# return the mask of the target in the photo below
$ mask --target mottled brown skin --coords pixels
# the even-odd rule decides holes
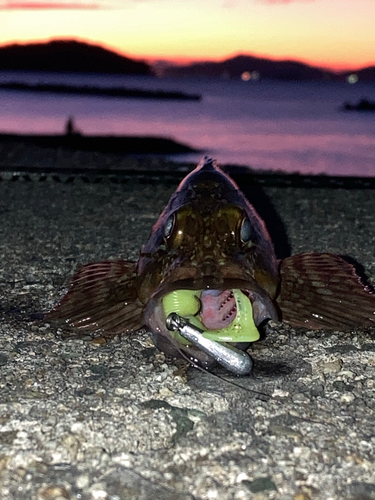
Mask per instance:
[[[254,318],[257,325],[268,319],[278,319],[289,322],[293,325],[320,328],[350,329],[359,326],[375,325],[375,296],[361,283],[352,266],[336,255],[308,253],[290,257],[279,263],[276,258],[272,242],[263,221],[232,179],[219,169],[211,159],[206,158],[182,182],[170,200],[153,228],[149,239],[142,249],[137,263],[118,260],[91,264],[83,267],[73,278],[71,288],[61,302],[49,315],[49,319],[64,319],[66,323],[82,331],[99,332],[108,336],[135,330],[146,324],[153,333],[156,345],[169,354],[176,355],[180,353],[197,359],[204,366],[210,365],[210,359],[196,348],[179,345],[171,336],[166,326],[160,299],[171,291],[181,289],[204,290],[223,290],[240,289],[249,296],[253,304]]]

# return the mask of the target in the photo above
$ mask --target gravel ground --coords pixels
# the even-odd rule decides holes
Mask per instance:
[[[375,498],[374,430],[375,416],[375,328],[347,333],[298,330],[278,325],[269,326],[265,339],[254,344],[255,377],[236,378],[218,369],[221,379],[167,358],[153,347],[147,330],[103,344],[86,339],[63,340],[54,326],[44,323],[42,314],[53,306],[66,290],[67,279],[81,263],[115,257],[134,259],[173,189],[170,184],[85,182],[77,178],[68,184],[48,178],[44,181],[0,181],[0,303],[1,327],[0,376],[0,498],[49,500],[216,499],[362,500]],[[370,282],[375,283],[375,196],[372,190],[263,188],[284,224],[292,253],[308,250],[329,251],[352,256],[364,266]]]

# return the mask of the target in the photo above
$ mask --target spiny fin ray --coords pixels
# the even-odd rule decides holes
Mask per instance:
[[[282,314],[282,320],[296,326],[301,326],[313,329],[325,328],[343,330],[349,330],[359,327],[375,326],[375,295],[370,288],[362,283],[353,266],[337,255],[326,253],[304,253],[284,259],[280,265],[281,282],[277,302]]]
[[[120,333],[124,333],[139,329],[143,324],[142,313],[143,305],[138,298],[136,286],[136,263],[120,260],[109,260],[85,265],[74,275],[68,292],[57,306],[45,316],[47,320],[64,320],[65,324],[88,333],[100,332],[105,336],[112,336]]]

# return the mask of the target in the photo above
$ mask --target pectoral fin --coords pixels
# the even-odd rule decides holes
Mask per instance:
[[[375,326],[375,294],[367,287],[363,285],[353,266],[337,255],[326,253],[304,253],[284,259],[280,265],[281,282],[277,302],[282,314],[282,320],[296,326],[302,326],[313,329],[326,328],[332,329],[349,330],[358,327]]]
[[[135,263],[119,260],[114,260],[88,264],[82,267],[73,277],[69,290],[58,305],[46,316],[46,320],[65,320],[65,324],[89,332],[100,332],[105,336],[112,336],[119,333],[123,333],[138,329],[143,325],[142,314],[143,304],[139,301],[137,293]]]

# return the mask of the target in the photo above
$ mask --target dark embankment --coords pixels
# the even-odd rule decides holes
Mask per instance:
[[[363,98],[358,102],[353,104],[348,102],[344,103],[344,104],[341,109],[343,111],[351,111],[370,112],[375,112],[375,101],[371,101],[367,99]]]
[[[77,86],[57,84],[30,84],[19,82],[8,82],[0,84],[0,89],[15,91],[22,91],[42,93],[64,94],[81,95],[100,97],[129,98],[154,99],[187,100],[192,100],[197,101],[201,100],[201,95],[197,94],[190,94],[178,91],[166,91],[158,90],[154,91],[120,87],[112,87],[108,88],[88,86]]]
[[[96,135],[86,136],[78,134],[56,135],[43,135],[31,134],[27,135],[9,134],[0,134],[0,143],[10,145],[28,144],[44,148],[60,148],[81,151],[90,151],[104,153],[115,153],[144,155],[142,154],[169,155],[198,152],[190,146],[176,142],[172,139],[153,136],[114,136]]]

